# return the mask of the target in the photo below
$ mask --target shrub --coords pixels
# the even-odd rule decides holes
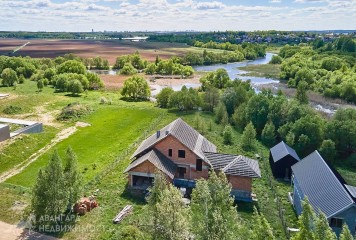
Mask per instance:
[[[18,114],[22,112],[23,109],[21,107],[17,106],[10,105],[10,106],[5,107],[5,110],[4,108],[3,113],[10,115],[14,114]]]
[[[58,120],[62,120],[62,121],[66,120],[70,120],[79,118],[92,112],[92,109],[88,106],[83,105],[78,103],[72,103],[70,104],[69,104],[65,107],[62,110],[60,114],[57,118]]]
[[[280,56],[274,55],[269,63],[270,64],[281,64],[282,62],[282,58]]]

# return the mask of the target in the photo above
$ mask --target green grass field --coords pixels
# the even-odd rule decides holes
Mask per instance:
[[[263,77],[270,78],[279,79],[280,74],[281,70],[280,69],[280,65],[272,64],[265,64],[261,65],[251,65],[243,67],[238,68],[245,71],[248,71],[247,76]]]
[[[91,124],[91,126],[79,129],[75,134],[56,145],[55,148],[64,159],[66,147],[71,146],[78,157],[79,167],[83,174],[85,181],[92,179],[98,173],[102,170],[117,157],[118,153],[125,149],[137,138],[138,138],[145,129],[159,113],[159,111],[146,108],[132,108],[118,107],[113,105],[97,109],[94,113],[89,116],[82,119],[81,120]],[[37,161],[32,164],[21,173],[7,180],[8,183],[29,187],[33,186],[35,182],[37,173],[40,168],[45,166],[53,151],[53,149],[40,157]]]

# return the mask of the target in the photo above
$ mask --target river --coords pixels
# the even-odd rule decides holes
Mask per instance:
[[[253,85],[266,84],[275,83],[279,83],[279,81],[278,80],[262,77],[258,77],[248,76],[244,75],[248,72],[238,69],[241,67],[243,67],[251,65],[255,65],[268,64],[274,54],[272,53],[266,53],[265,57],[250,61],[246,61],[224,64],[217,64],[206,66],[196,66],[195,65],[194,70],[200,72],[207,72],[214,71],[220,68],[221,68],[225,69],[228,73],[230,78],[233,79],[237,78],[245,81],[250,80]]]

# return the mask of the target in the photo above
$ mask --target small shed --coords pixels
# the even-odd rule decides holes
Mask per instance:
[[[9,126],[4,124],[0,124],[0,142],[3,141],[4,141],[10,138],[10,130]]]
[[[300,159],[295,150],[290,147],[283,141],[282,141],[270,149],[270,153],[269,160],[272,171],[273,174],[275,178],[279,178],[290,179],[291,175],[291,166],[300,161]]]

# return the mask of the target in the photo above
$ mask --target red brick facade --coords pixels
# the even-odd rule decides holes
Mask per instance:
[[[203,167],[202,171],[196,171],[196,163],[199,158],[196,154],[189,149],[175,138],[172,136],[167,136],[166,138],[156,144],[154,147],[168,158],[172,160],[179,167],[186,167],[186,172],[183,178],[192,180],[202,178],[208,178],[208,171],[209,165],[203,161]],[[178,158],[178,150],[185,150],[185,158]],[[179,171],[178,169],[174,177],[179,178]],[[169,156],[169,149],[172,149],[172,156]]]
[[[210,166],[207,163],[203,161],[202,171],[197,171],[196,167],[198,156],[175,138],[172,136],[167,136],[166,138],[159,142],[154,146],[157,150],[170,159],[178,166],[177,170],[175,174],[175,178],[183,178],[179,173],[179,167],[183,167],[186,168],[183,179],[196,180],[202,178],[206,178],[207,180]],[[227,175],[227,179],[231,184],[233,189],[242,190],[252,192],[252,178],[248,177],[239,176],[231,175]],[[132,172],[137,172],[141,173],[154,174],[157,169],[151,162],[145,161],[139,165],[129,171]],[[178,150],[185,150],[185,157],[183,158],[178,157]],[[132,187],[131,177],[129,174],[129,183]],[[172,156],[169,156],[169,149],[172,149]],[[167,175],[167,180],[172,181],[168,176]]]

